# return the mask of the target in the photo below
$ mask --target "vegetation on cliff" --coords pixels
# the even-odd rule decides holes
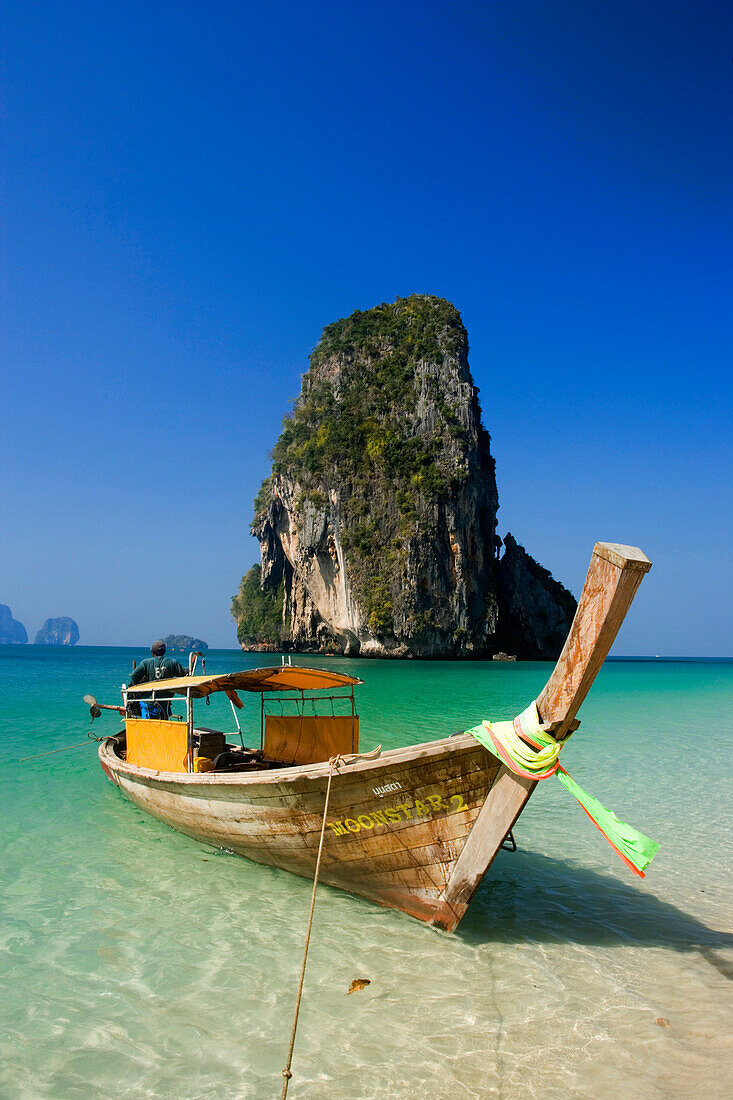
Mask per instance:
[[[231,612],[237,623],[237,637],[240,645],[281,644],[283,633],[282,617],[283,601],[283,584],[273,591],[261,588],[261,565],[255,564],[242,579],[238,593],[232,599]]]
[[[166,644],[168,650],[174,652],[189,653],[194,651],[201,652],[206,652],[208,649],[208,644],[199,638],[181,634],[168,634],[162,639]]]
[[[427,361],[440,365],[446,355],[457,356],[466,335],[458,311],[444,299],[414,295],[364,312],[359,311],[328,326],[311,357],[311,369],[303,381],[303,391],[273,450],[273,473],[286,473],[309,491],[338,470],[339,478],[350,474],[354,490],[366,489],[375,473],[382,479],[397,478],[406,488],[431,493],[447,489],[457,473],[439,462],[444,433],[460,437],[461,431],[455,411],[443,402],[436,378],[431,388],[442,418],[429,437],[411,435],[406,429],[419,396],[416,384],[418,362]],[[255,504],[259,511],[268,504],[269,478]],[[332,361],[338,364],[338,386],[333,385]]]
[[[494,462],[468,363],[468,338],[457,309],[435,296],[411,295],[340,320],[326,327],[302,381],[301,393],[272,451],[272,471],[257,494],[252,532],[261,542],[261,563],[246,574],[232,605],[240,643],[378,656],[477,656],[502,650],[538,657],[557,655],[555,639],[571,618],[572,597],[517,545],[502,568],[496,526],[498,503]],[[518,641],[510,651],[508,638]]]
[[[396,612],[409,617],[409,631],[432,625],[430,608],[417,612],[400,605],[409,544],[419,533],[421,519],[435,512],[438,499],[451,496],[468,476],[468,447],[474,444],[442,382],[448,359],[456,363],[467,350],[467,336],[458,311],[448,301],[432,296],[414,295],[355,314],[327,326],[311,358],[310,371],[304,376],[302,393],[273,450],[273,476],[265,481],[255,502],[255,526],[271,503],[274,480],[280,475],[299,485],[299,506],[325,507],[330,485],[339,486],[341,544],[348,559],[350,583],[374,635],[394,631]],[[427,422],[421,423],[415,413],[421,402],[431,410]]]

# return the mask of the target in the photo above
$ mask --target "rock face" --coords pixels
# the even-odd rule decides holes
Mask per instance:
[[[504,553],[498,564],[497,575],[497,594],[499,617],[502,627],[503,642],[508,651],[522,659],[531,659],[549,655],[558,656],[564,642],[577,604],[568,590],[558,582],[519,545],[510,533],[504,537]]]
[[[259,611],[254,613],[254,580],[277,606],[282,646],[303,651],[331,651],[364,656],[466,657],[492,654],[501,650],[533,657],[556,657],[576,607],[572,596],[511,540],[503,560],[498,557],[501,541],[496,535],[498,496],[489,436],[482,424],[477,394],[468,365],[468,339],[459,314],[450,303],[435,297],[414,295],[328,325],[314,354],[292,417],[287,419],[273,453],[273,472],[258,494],[252,531],[261,543],[261,570],[257,579],[250,570],[232,604],[241,644],[273,643],[270,613],[267,636],[258,636]]]
[[[208,644],[200,639],[192,636],[169,634],[162,639],[166,644],[167,650],[173,652],[188,653],[194,651],[206,652],[208,649]]]
[[[6,605],[0,604],[0,645],[17,644],[26,644],[28,640],[26,630],[23,624],[19,621],[13,618],[10,607]]]
[[[76,644],[79,639],[79,630],[77,624],[71,617],[60,617],[47,619],[37,633],[35,639],[35,645],[64,645],[71,646]]]

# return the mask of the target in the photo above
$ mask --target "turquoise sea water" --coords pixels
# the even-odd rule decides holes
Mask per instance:
[[[562,754],[564,765],[584,788],[663,845],[644,881],[631,876],[560,783],[550,778],[538,788],[515,830],[519,853],[500,853],[455,935],[441,934],[399,914],[324,887],[319,892],[289,1097],[349,1100],[606,1097],[665,1098],[730,1096],[733,1061],[733,942],[731,919],[730,759],[733,746],[733,663],[729,661],[611,661],[605,665],[581,713],[582,727]],[[89,721],[82,694],[115,703],[136,651],[96,648],[50,649],[0,647],[0,711],[3,843],[0,849],[0,1098],[270,1098],[280,1094],[312,886],[305,881],[199,845],[140,813],[103,777],[93,744],[19,764],[19,758],[85,741]],[[378,662],[321,659],[311,662],[360,675],[361,748],[413,743],[465,729],[484,717],[509,718],[540,692],[551,666],[538,664]],[[211,652],[207,671],[230,671],[264,662],[237,652]],[[232,713],[217,700],[198,721],[232,730]],[[112,733],[118,720],[104,715],[93,730]],[[257,709],[248,704],[244,719],[259,736]],[[356,977],[371,979],[363,992],[346,995]]]

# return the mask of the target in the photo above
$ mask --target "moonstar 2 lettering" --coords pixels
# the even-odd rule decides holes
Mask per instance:
[[[336,836],[340,836],[386,826],[404,821],[409,821],[441,813],[452,813],[469,809],[461,794],[455,794],[447,797],[440,795],[428,795],[424,800],[416,799],[413,804],[405,802],[382,810],[377,810],[340,820],[326,823]]]

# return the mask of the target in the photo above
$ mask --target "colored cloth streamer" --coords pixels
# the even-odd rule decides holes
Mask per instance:
[[[558,742],[542,727],[535,702],[512,721],[486,722],[467,731],[481,744],[500,759],[514,773],[536,781],[555,775],[577,800],[581,806],[620,857],[635,874],[645,878],[645,870],[659,849],[659,844],[621,820],[596,799],[584,791],[558,762],[559,753],[567,740]]]

